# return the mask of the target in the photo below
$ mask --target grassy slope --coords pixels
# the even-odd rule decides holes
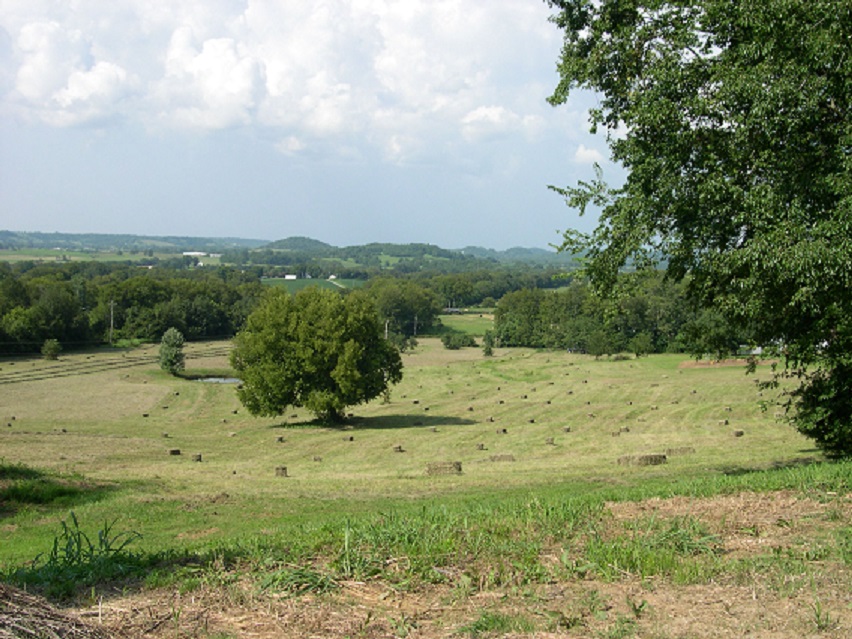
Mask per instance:
[[[182,546],[205,539],[226,538],[350,511],[370,511],[400,500],[474,497],[499,491],[555,490],[575,485],[630,486],[653,480],[672,481],[787,463],[803,456],[817,456],[806,440],[759,408],[763,398],[741,368],[682,368],[685,358],[667,355],[628,361],[598,361],[584,356],[523,350],[499,351],[496,358],[483,358],[479,350],[444,351],[435,340],[425,339],[416,353],[405,356],[405,377],[387,405],[379,402],[356,408],[351,430],[315,427],[306,411],[296,410],[279,419],[252,418],[241,409],[233,387],[167,377],[151,365],[0,386],[3,458],[10,461],[116,488],[96,500],[70,504],[84,522],[120,519],[123,527],[144,533],[146,547]],[[29,559],[48,542],[65,510],[38,507],[8,515],[0,532],[0,563]],[[668,464],[654,467],[618,466],[616,460],[622,455],[660,452],[681,447],[693,447],[696,453],[671,456]],[[0,380],[14,371],[59,371],[86,356],[74,355],[53,364],[39,360],[0,364]],[[464,475],[428,478],[426,464],[436,461],[462,461]],[[225,358],[194,358],[191,351],[187,369],[226,367]],[[289,479],[276,478],[274,468],[287,465]],[[495,455],[512,456],[515,461],[491,461]],[[203,454],[202,464],[190,461],[193,453]],[[744,429],[745,437],[733,438],[733,429]],[[181,456],[167,455],[170,448],[181,448]]]

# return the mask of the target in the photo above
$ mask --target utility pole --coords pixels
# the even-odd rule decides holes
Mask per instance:
[[[112,298],[110,301],[110,323],[109,338],[109,342],[110,346],[113,346],[113,341],[114,319],[114,306],[115,302]]]

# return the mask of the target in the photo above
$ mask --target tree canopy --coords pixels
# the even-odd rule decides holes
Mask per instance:
[[[826,0],[549,0],[555,24],[564,31],[564,44],[559,64],[560,80],[550,102],[563,104],[572,90],[583,87],[600,93],[600,103],[590,115],[592,130],[605,129],[613,160],[628,169],[625,183],[613,189],[599,175],[594,181],[556,190],[582,214],[590,204],[601,209],[598,226],[591,235],[567,232],[563,249],[588,251],[590,276],[601,289],[614,285],[618,269],[628,261],[643,266],[665,257],[669,275],[679,278],[689,275],[691,296],[748,332],[759,345],[779,345],[786,357],[787,373],[800,381],[789,402],[795,424],[830,454],[852,455],[852,258],[852,104],[852,3]]]
[[[159,351],[159,361],[161,369],[173,375],[176,375],[185,369],[185,356],[183,349],[185,341],[181,332],[173,327],[169,327],[163,334]]]
[[[237,395],[252,415],[279,416],[290,406],[307,408],[324,421],[341,421],[346,407],[366,402],[381,395],[402,378],[402,365],[399,353],[382,335],[382,329],[372,300],[357,292],[344,296],[333,291],[311,287],[291,296],[280,289],[269,290],[236,337],[231,362],[242,382]]]

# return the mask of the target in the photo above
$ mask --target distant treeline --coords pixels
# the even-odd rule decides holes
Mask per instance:
[[[159,253],[180,253],[186,251],[221,252],[232,248],[256,248],[268,243],[264,240],[257,240],[234,238],[216,238],[169,236],[146,236],[122,234],[22,232],[0,230],[0,249],[13,249],[17,250],[30,248],[114,252],[120,251],[144,253],[148,251],[155,251]]]
[[[167,328],[176,327],[189,339],[229,338],[239,328],[265,288],[256,278],[233,269],[188,269],[146,268],[95,262],[81,262],[58,264],[41,264],[24,262],[11,265],[0,263],[0,353],[37,352],[46,339],[57,339],[66,349],[128,338],[158,341]]]
[[[498,345],[564,349],[592,354],[597,356],[628,352],[638,355],[663,352],[677,352],[708,353],[720,357],[736,352],[742,344],[748,343],[748,336],[734,332],[720,314],[712,310],[697,310],[686,294],[686,283],[668,281],[661,272],[622,273],[619,284],[620,293],[612,300],[605,301],[593,294],[587,282],[577,279],[558,291],[530,289],[507,293],[499,300],[495,312],[494,337]]]
[[[191,258],[178,258],[151,267],[109,262],[34,262],[0,263],[0,353],[37,352],[47,338],[59,340],[65,349],[126,339],[159,340],[168,327],[178,328],[187,339],[228,338],[237,332],[263,292],[261,277],[266,271],[260,268],[209,267],[195,268]],[[453,274],[435,270],[402,276],[381,271],[382,278],[371,278],[376,285],[368,286],[384,319],[401,333],[410,334],[431,329],[442,308],[480,304],[492,305],[507,292],[521,289],[559,286],[555,270],[528,267],[519,269],[502,268]]]
[[[456,273],[442,271],[443,263],[410,274],[383,270],[362,289],[373,298],[384,325],[403,339],[436,330],[439,315],[445,308],[496,307],[493,337],[498,345],[569,349],[598,354],[631,351],[637,353],[689,350],[727,354],[746,341],[745,336],[734,334],[720,316],[710,311],[696,312],[686,297],[683,285],[666,281],[661,274],[624,274],[621,279],[622,293],[615,304],[598,299],[584,280],[555,268],[499,265]],[[173,269],[161,265],[147,268],[122,263],[90,262],[0,264],[0,353],[38,352],[47,339],[57,339],[65,349],[129,339],[158,341],[169,327],[178,328],[188,340],[228,338],[238,332],[264,292],[260,268],[209,267],[193,268],[190,262],[178,261]]]
[[[535,267],[555,270],[564,270],[575,266],[573,258],[568,255],[537,249],[516,248],[505,251],[497,251],[475,247],[458,250],[444,249],[435,245],[419,243],[403,244],[377,243],[339,248],[307,238],[289,238],[255,249],[242,248],[224,251],[221,262],[242,267],[251,266],[263,269],[265,275],[274,276],[284,271],[302,276],[319,277],[334,276],[353,279],[367,279],[382,274],[397,275],[447,273],[457,273],[512,266]]]

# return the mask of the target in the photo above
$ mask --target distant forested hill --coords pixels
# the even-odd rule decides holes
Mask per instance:
[[[448,249],[425,243],[394,244],[390,243],[376,243],[339,247],[307,237],[291,237],[271,242],[258,239],[98,234],[23,232],[0,230],[0,249],[14,250],[35,249],[57,249],[70,251],[178,253],[192,251],[223,254],[223,263],[242,265],[300,266],[300,271],[309,272],[305,265],[321,262],[330,267],[335,263],[343,266],[382,270],[390,268],[403,272],[414,272],[443,266],[442,270],[455,271],[501,265],[518,264],[570,268],[574,265],[572,256],[540,248],[525,248],[517,247],[502,251],[472,246],[461,249]]]
[[[149,236],[110,234],[91,234],[20,232],[0,230],[0,249],[24,249],[29,248],[75,250],[110,251],[143,251],[151,249],[161,253],[166,252],[180,253],[186,251],[221,252],[228,250],[243,248],[251,249],[267,244],[267,240],[258,240],[234,238],[179,237],[173,236]]]
[[[382,243],[338,247],[305,237],[293,237],[272,242],[256,249],[236,249],[223,253],[222,263],[240,266],[275,267],[301,276],[326,277],[332,274],[357,279],[368,279],[380,274],[409,275],[420,273],[454,273],[517,267],[544,268],[571,270],[577,266],[572,256],[558,253],[554,250],[531,248],[514,248],[504,251],[475,247],[460,249],[448,249],[425,243],[392,244]]]
[[[546,249],[516,247],[501,251],[475,246],[469,246],[462,249],[446,249],[432,244],[420,243],[399,244],[387,243],[373,243],[343,247],[337,247],[311,238],[299,237],[291,237],[266,244],[258,251],[271,251],[298,254],[303,257],[334,259],[344,261],[349,260],[361,264],[405,260],[423,259],[461,261],[481,260],[500,263],[523,263],[545,265],[569,265],[573,263],[573,256]]]
[[[470,246],[460,249],[461,253],[485,259],[491,259],[503,263],[507,262],[558,265],[571,265],[574,261],[574,256],[566,253],[559,253],[554,249],[529,248],[515,247],[501,251],[475,246]]]

